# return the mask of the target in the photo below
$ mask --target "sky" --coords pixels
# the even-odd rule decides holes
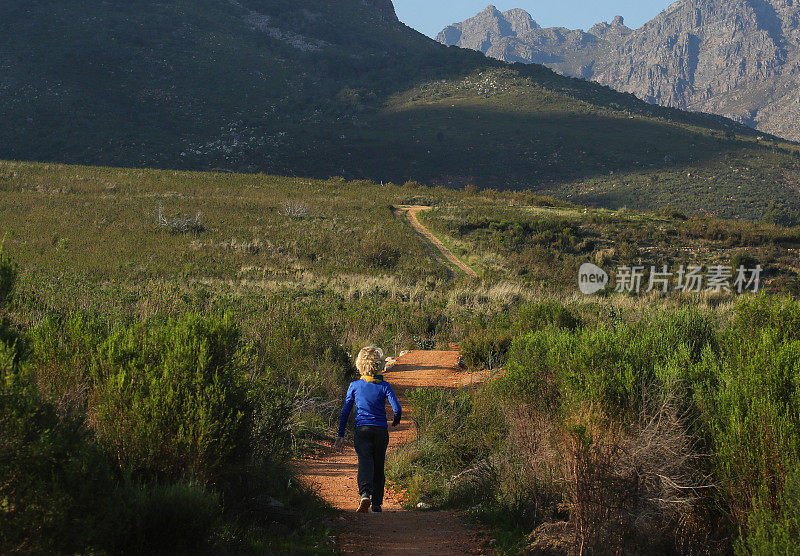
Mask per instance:
[[[447,25],[470,18],[493,3],[501,12],[512,8],[522,8],[529,12],[542,27],[557,26],[585,30],[602,21],[611,21],[615,15],[623,15],[626,25],[632,28],[637,28],[654,17],[662,10],[671,4],[673,0],[483,0],[393,0],[399,18],[409,26],[429,36],[433,37]]]

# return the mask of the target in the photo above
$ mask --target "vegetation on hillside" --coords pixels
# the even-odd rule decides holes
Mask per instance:
[[[67,315],[50,312],[38,325],[23,328],[5,316],[0,331],[0,419],[2,430],[0,466],[0,551],[35,553],[155,553],[327,551],[327,509],[303,485],[291,480],[290,462],[306,441],[316,439],[321,432],[314,416],[315,401],[331,388],[341,387],[354,372],[348,357],[330,336],[293,333],[278,343],[244,333],[228,314],[185,311],[179,316],[127,317],[75,311]],[[315,323],[302,314],[294,329],[313,330]],[[0,269],[11,264],[4,258]],[[282,333],[274,330],[273,341]]]
[[[651,268],[662,269],[665,265],[674,273],[679,267],[727,265],[737,268],[744,264],[747,269],[762,265],[764,285],[772,291],[800,294],[800,284],[796,256],[800,229],[773,224],[772,220],[762,223],[723,220],[706,217],[690,218],[673,208],[653,213],[630,211],[588,210],[573,206],[551,207],[529,206],[522,200],[501,203],[491,191],[450,206],[442,206],[420,213],[419,218],[456,252],[481,272],[484,278],[502,279],[511,277],[529,284],[543,283],[566,290],[574,289],[576,269],[584,262],[593,262],[614,275],[619,267],[640,265],[646,269],[645,278],[649,277]]]
[[[651,213],[589,209],[526,192],[501,192],[424,187],[412,182],[402,186],[332,178],[324,181],[270,176],[113,169],[5,162],[0,163],[0,231],[23,269],[22,282],[35,287],[39,301],[89,309],[99,297],[112,302],[121,295],[137,297],[157,287],[178,292],[201,286],[214,291],[220,288],[255,292],[330,287],[353,297],[377,289],[391,297],[426,292],[425,283],[444,285],[448,271],[430,258],[426,245],[390,207],[409,204],[431,205],[417,216],[452,250],[480,272],[485,282],[573,293],[577,266],[589,260],[611,271],[625,264],[655,265],[730,264],[743,257],[764,267],[767,287],[772,291],[796,293],[798,228],[770,222],[752,223],[689,216],[673,208]]]
[[[645,308],[631,321],[608,316],[591,320],[580,317],[586,308],[580,308],[570,325],[556,319],[538,321],[542,329],[516,335],[503,373],[480,389],[452,392],[421,389],[413,396],[419,440],[392,455],[392,475],[409,486],[413,504],[419,499],[438,507],[460,507],[512,533],[504,541],[504,547],[572,553],[583,551],[662,554],[687,553],[789,554],[798,551],[797,471],[800,455],[797,411],[797,325],[800,309],[796,301],[759,297],[739,302],[731,311],[716,311],[694,307],[675,310]]]
[[[336,176],[402,183],[410,179],[433,185],[545,190],[583,204],[650,209],[671,205],[691,213],[761,219],[771,200],[797,212],[798,148],[722,118],[657,107],[593,83],[559,76],[542,66],[507,65],[471,51],[441,46],[357,0],[239,1],[162,2],[89,0],[75,4],[14,0],[0,5],[0,49],[7,53],[0,88],[0,108],[5,124],[0,131],[0,158],[185,169],[257,171],[317,178]]]
[[[620,264],[762,264],[767,291],[797,296],[796,227],[688,216],[674,209],[653,213],[591,209],[527,192],[499,192],[300,178],[83,167],[7,162],[0,164],[0,231],[5,239],[0,275],[3,455],[0,459],[0,550],[80,552],[136,550],[331,551],[328,536],[334,526],[322,504],[291,478],[291,460],[319,447],[332,432],[343,387],[353,375],[351,357],[361,345],[379,344],[392,356],[407,349],[460,344],[470,369],[505,369],[505,374],[480,389],[458,393],[422,391],[413,396],[420,440],[392,460],[393,477],[407,485],[414,500],[465,508],[514,533],[501,541],[511,547],[536,529],[529,542],[616,543],[625,534],[645,550],[789,547],[796,521],[791,470],[797,449],[791,408],[797,303],[722,293],[577,296],[576,265],[590,260],[610,270]],[[481,280],[450,276],[392,205],[430,205],[419,217],[438,237],[482,274]],[[599,513],[591,492],[607,494],[620,503]]]

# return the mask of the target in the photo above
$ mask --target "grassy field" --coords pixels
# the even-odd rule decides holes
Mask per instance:
[[[338,288],[383,282],[406,287],[427,281],[444,284],[447,271],[430,258],[425,244],[390,208],[399,204],[430,204],[418,217],[467,261],[477,266],[489,283],[507,282],[570,292],[574,272],[582,261],[593,261],[613,267],[630,264],[726,263],[745,254],[763,265],[776,290],[794,293],[799,232],[777,224],[729,221],[705,217],[689,217],[674,208],[655,213],[590,209],[526,193],[430,188],[409,183],[405,186],[333,179],[325,181],[258,175],[137,170],[0,162],[0,227],[7,247],[24,269],[22,280],[45,288],[53,286],[53,279],[140,288],[148,284],[244,286],[266,290],[297,285],[304,289],[316,283],[336,283]],[[64,301],[86,298],[64,295]]]
[[[408,487],[411,498],[440,506],[471,509],[495,528],[502,546],[512,550],[553,534],[562,542],[608,543],[633,534],[642,549],[665,553],[682,541],[681,551],[790,547],[794,521],[792,461],[799,454],[794,419],[784,404],[794,393],[794,301],[720,293],[580,296],[576,282],[577,266],[590,260],[610,270],[624,264],[762,264],[769,293],[798,295],[797,227],[689,216],[673,208],[655,213],[589,208],[532,193],[280,177],[256,174],[201,173],[4,162],[0,165],[0,233],[4,238],[0,280],[3,449],[17,456],[0,460],[0,545],[3,551],[118,552],[122,547],[183,552],[203,550],[331,552],[335,522],[321,503],[291,481],[291,462],[330,437],[343,388],[354,375],[351,356],[363,345],[379,344],[392,356],[403,350],[459,345],[471,369],[506,367],[508,375],[483,389],[456,395],[422,391],[414,400],[421,440],[391,462],[393,476]],[[668,469],[625,465],[689,482],[693,494],[680,510],[657,506],[658,488],[633,487],[603,467],[636,440],[647,458],[661,458],[660,448],[680,451],[680,466]],[[428,205],[419,220],[482,275],[479,280],[450,276],[393,206]],[[587,513],[593,501],[558,486],[570,482],[625,498],[625,512],[646,511],[646,521]],[[672,403],[668,447],[646,444],[654,399]],[[572,451],[537,453],[518,433],[535,421]],[[775,443],[738,418],[756,410],[776,432]],[[556,461],[585,463],[596,474],[575,479]],[[478,468],[480,485],[451,483],[449,477]],[[747,432],[756,448],[743,452],[732,439]],[[596,528],[582,531],[579,519],[590,519]],[[439,415],[442,406],[459,410]]]

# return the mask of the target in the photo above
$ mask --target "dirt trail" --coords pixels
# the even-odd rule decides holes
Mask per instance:
[[[483,554],[485,541],[481,533],[468,527],[456,513],[440,511],[405,511],[402,506],[402,494],[388,487],[382,514],[358,514],[354,512],[358,499],[356,480],[357,457],[351,444],[341,454],[331,451],[303,462],[300,470],[304,481],[318,490],[321,496],[333,506],[342,511],[343,533],[338,540],[343,554],[386,554],[391,555],[410,554],[431,555],[454,554]],[[456,387],[470,384],[474,376],[458,367],[458,351],[413,351],[398,359],[396,364],[387,371],[385,377],[392,385],[403,407],[403,419],[399,427],[390,429],[390,452],[398,446],[413,440],[415,432],[411,420],[412,410],[406,394],[409,389],[420,387]]]
[[[397,213],[404,213],[409,221],[412,227],[430,243],[435,248],[434,255],[437,260],[449,268],[445,260],[450,262],[470,277],[477,278],[479,277],[475,271],[456,256],[429,230],[419,222],[417,215],[420,211],[431,209],[427,206],[403,205],[397,208]],[[441,257],[444,257],[444,261]]]

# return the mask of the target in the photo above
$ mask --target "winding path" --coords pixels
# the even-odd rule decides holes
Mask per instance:
[[[432,232],[419,222],[417,216],[419,212],[432,208],[428,206],[410,205],[401,205],[394,210],[398,214],[404,213],[412,227],[430,243],[434,249],[433,254],[437,260],[449,268],[448,262],[462,271],[468,276],[474,278],[479,278],[477,273],[448,249]]]
[[[481,532],[469,527],[456,512],[440,511],[406,511],[403,506],[403,493],[388,487],[382,514],[358,514],[354,512],[358,499],[356,482],[357,458],[351,444],[340,454],[330,450],[300,464],[300,474],[305,482],[317,490],[324,499],[341,512],[340,521],[342,532],[337,542],[343,554],[420,555],[449,555],[484,554],[485,538]],[[459,367],[459,352],[413,351],[401,357],[386,373],[386,378],[392,385],[403,407],[403,421],[397,429],[391,429],[389,451],[413,440],[415,433],[411,418],[413,410],[409,403],[407,390],[420,387],[458,387],[470,384],[474,376]]]

